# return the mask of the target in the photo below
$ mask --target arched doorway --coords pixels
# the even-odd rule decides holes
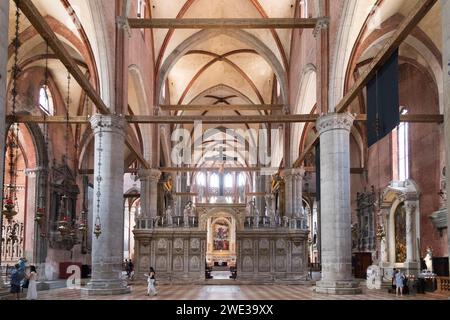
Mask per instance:
[[[214,279],[230,279],[230,272],[236,268],[237,253],[236,252],[236,219],[232,214],[225,212],[220,212],[209,217],[207,221],[207,241],[206,266],[210,273],[209,275]]]

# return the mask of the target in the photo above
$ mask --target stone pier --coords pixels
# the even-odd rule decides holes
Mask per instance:
[[[96,115],[91,118],[91,125],[95,135],[94,188],[94,201],[93,205],[94,227],[97,223],[101,223],[101,233],[99,237],[93,236],[92,247],[92,278],[83,292],[90,295],[111,295],[122,294],[130,292],[127,282],[121,279],[122,273],[123,250],[124,242],[123,236],[124,224],[123,211],[124,213],[123,191],[125,122],[123,118],[115,115]]]
[[[350,191],[350,132],[354,119],[353,115],[346,114],[329,114],[321,117],[317,122],[316,127],[320,134],[321,151],[320,155],[321,159],[321,221],[322,249],[322,279],[317,284],[315,292],[329,294],[355,294],[362,293],[358,283],[353,280],[352,272],[351,214]]]

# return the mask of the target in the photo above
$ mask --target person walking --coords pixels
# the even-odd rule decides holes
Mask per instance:
[[[128,273],[129,271],[128,278],[132,280],[133,280],[134,276],[134,265],[131,259],[130,258],[128,265]]]
[[[147,288],[147,296],[153,295],[154,296],[158,295],[155,287],[156,282],[156,278],[155,275],[156,275],[155,271],[153,267],[151,267],[150,270],[149,274],[145,274],[145,276],[147,276],[148,287]]]
[[[30,269],[30,274],[27,276],[26,277],[29,281],[26,300],[36,300],[38,299],[37,292],[37,273],[36,268],[35,266],[31,266]]]
[[[396,293],[397,297],[398,296],[400,291],[400,296],[403,296],[403,292],[404,282],[405,277],[401,271],[399,270],[397,270],[395,275]]]

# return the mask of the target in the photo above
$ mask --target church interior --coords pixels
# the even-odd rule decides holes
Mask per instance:
[[[446,167],[450,165],[450,0],[6,0],[0,1],[0,149],[2,200],[0,256],[0,300],[27,299],[27,291],[36,290],[38,300],[128,299],[133,300],[223,300],[314,300],[337,299],[376,300],[398,299],[445,300],[450,297],[447,181]],[[22,274],[29,287],[16,297],[13,289]],[[156,281],[158,294],[150,294]]]

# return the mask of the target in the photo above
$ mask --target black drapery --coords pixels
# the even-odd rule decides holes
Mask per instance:
[[[397,49],[387,61],[378,71],[375,77],[367,84],[367,116],[368,146],[370,147],[376,143],[387,135],[400,124],[399,91],[399,79],[398,56],[398,51]]]

